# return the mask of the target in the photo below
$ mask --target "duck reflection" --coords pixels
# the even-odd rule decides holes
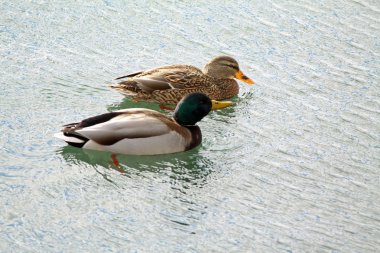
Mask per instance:
[[[173,113],[170,111],[174,110],[176,106],[170,105],[163,106],[156,103],[148,102],[136,102],[127,97],[124,97],[121,102],[117,103],[113,103],[107,106],[107,110],[109,111],[113,111],[125,109],[130,108],[145,108],[155,110],[169,114]],[[209,115],[220,115],[233,116],[235,113],[235,106],[230,106],[221,110],[217,110],[211,111]],[[245,98],[241,98],[236,96],[229,100],[230,101],[231,101],[235,104],[240,102]],[[172,110],[168,110],[168,108],[171,108]],[[166,107],[166,109],[164,108],[162,107]]]
[[[85,164],[91,167],[105,179],[113,183],[115,182],[111,179],[114,175],[113,171],[118,171],[123,175],[128,177],[133,176],[152,176],[152,174],[159,175],[169,180],[172,185],[184,184],[201,186],[205,184],[207,180],[207,176],[214,170],[213,162],[206,158],[200,154],[199,147],[186,152],[162,155],[146,156],[116,155],[120,165],[116,167],[111,158],[111,153],[102,151],[79,149],[69,146],[65,146],[55,151],[61,155],[68,164],[78,166]]]
[[[114,103],[107,106],[107,110],[109,111],[113,111],[130,108],[145,108],[154,110],[159,111],[165,111],[160,108],[159,104],[150,102],[146,102],[140,101],[142,102],[136,102],[127,97],[124,97],[121,102],[117,103]],[[172,106],[173,108],[175,107],[173,106]]]

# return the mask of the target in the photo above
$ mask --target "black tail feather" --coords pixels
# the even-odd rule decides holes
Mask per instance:
[[[136,72],[122,76],[115,78],[115,80],[123,79],[124,78],[129,77],[133,77],[142,73],[144,71],[139,71],[137,72]]]
[[[75,132],[63,132],[64,135],[70,137],[74,137],[78,139],[85,141],[81,143],[73,142],[65,141],[70,145],[76,147],[81,148],[86,144],[89,139]]]

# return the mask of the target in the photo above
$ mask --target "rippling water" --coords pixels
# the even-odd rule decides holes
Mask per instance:
[[[155,4],[148,1],[129,2],[108,0],[87,2],[67,1],[56,3],[42,1],[1,1],[0,6],[0,69],[1,79],[0,106],[0,252],[311,252],[375,252],[380,250],[380,42],[380,1],[222,1],[161,1]],[[200,123],[204,136],[202,147],[186,153],[148,157],[119,156],[124,173],[111,169],[109,153],[74,149],[51,137],[63,124],[114,109],[143,106],[158,109],[156,105],[144,103],[134,104],[106,86],[114,77],[132,71],[173,63],[190,63],[200,67],[219,54],[228,54],[239,60],[242,70],[256,81],[254,87],[243,84],[234,107],[213,113]]]

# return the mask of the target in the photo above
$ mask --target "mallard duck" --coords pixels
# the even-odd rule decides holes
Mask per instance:
[[[224,108],[229,106],[233,103],[228,101],[220,102],[216,101],[201,93],[192,93],[183,98],[177,105],[172,118],[153,110],[141,108],[131,108],[103,114],[94,117],[88,118],[80,122],[64,125],[60,133],[55,134],[55,137],[62,139],[71,145],[80,148],[90,149],[104,151],[109,151],[115,154],[148,155],[162,154],[179,152],[189,150],[199,145],[202,139],[201,130],[196,124],[198,122],[212,110]]]
[[[116,80],[122,79],[128,77],[128,79],[119,83],[110,85],[113,88],[136,101],[144,101],[157,102],[163,104],[175,104],[185,95],[195,92],[201,92],[207,95],[212,99],[221,100],[230,98],[238,94],[239,90],[239,84],[233,79],[236,78],[252,85],[254,82],[244,74],[239,68],[238,62],[230,56],[220,56],[215,58],[205,65],[203,71],[191,65],[173,65],[160,67],[145,71],[141,71],[116,78]]]

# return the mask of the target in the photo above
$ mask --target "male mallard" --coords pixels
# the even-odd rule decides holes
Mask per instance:
[[[129,77],[129,79],[116,84],[112,84],[111,87],[116,89],[125,95],[130,97],[136,101],[146,101],[157,102],[163,104],[175,104],[185,95],[195,92],[201,92],[207,95],[212,99],[221,100],[230,98],[238,94],[239,90],[238,83],[232,78],[236,78],[249,84],[253,84],[252,80],[243,74],[240,70],[237,61],[231,57],[225,56],[219,56],[210,61],[204,68],[203,71],[191,65],[173,65],[160,67],[145,71],[141,71],[116,78],[115,80]]]
[[[212,100],[204,94],[200,93],[192,93],[183,98],[176,107],[173,118],[170,118],[156,111],[142,108],[125,109],[100,115],[86,119],[80,122],[68,124],[64,126],[60,133],[55,134],[55,137],[62,139],[72,146],[81,148],[105,151],[109,151],[115,154],[150,155],[180,152],[188,150],[198,146],[201,142],[202,137],[200,128],[194,125],[205,116],[213,109],[220,109],[231,105],[231,102],[220,102]]]

